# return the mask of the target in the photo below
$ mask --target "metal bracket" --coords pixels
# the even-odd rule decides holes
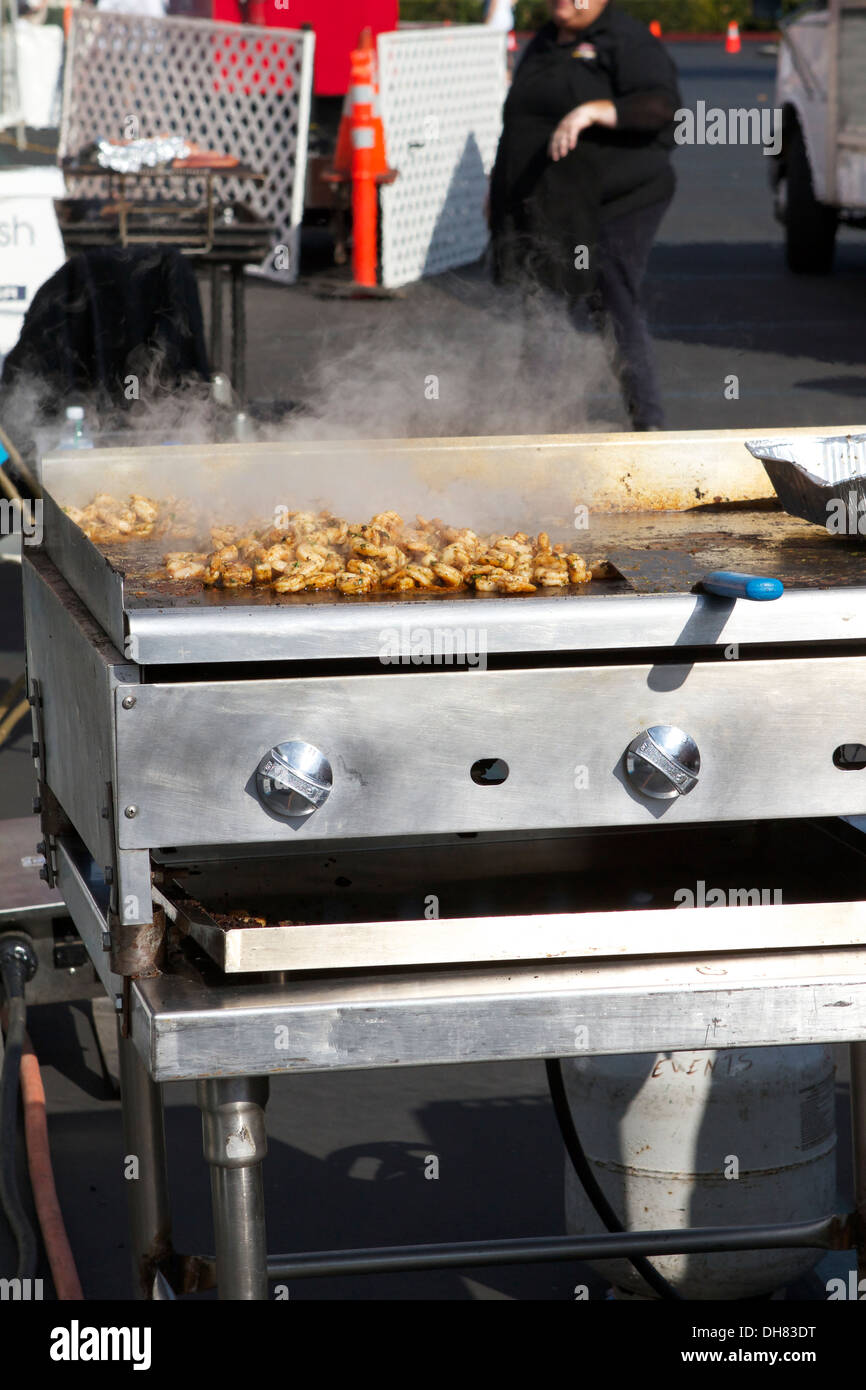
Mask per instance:
[[[33,732],[32,753],[37,778],[37,795],[34,799],[33,812],[40,816],[41,839],[36,850],[44,855],[45,863],[40,869],[40,876],[52,891],[56,886],[55,837],[71,828],[71,823],[45,780],[45,745],[42,710],[43,706],[40,685],[36,678],[29,683],[28,700],[31,707]]]

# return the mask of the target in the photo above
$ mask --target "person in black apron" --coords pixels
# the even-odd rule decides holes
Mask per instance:
[[[664,49],[643,24],[617,9],[612,0],[547,0],[552,19],[533,38],[519,62],[504,108],[503,129],[491,178],[489,212],[494,279],[499,284],[541,285],[566,297],[576,324],[585,305],[598,326],[610,320],[616,347],[615,366],[634,429],[661,429],[664,416],[641,297],[642,283],[652,242],[674,193],[675,180],[669,157],[680,99],[674,65]]]

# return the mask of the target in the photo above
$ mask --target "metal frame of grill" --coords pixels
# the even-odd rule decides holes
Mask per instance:
[[[196,1076],[214,1185],[221,1297],[265,1297],[267,1274],[263,1220],[250,1221],[264,1142],[262,1076],[296,1070],[574,1054],[576,1018],[591,1020],[591,1052],[849,1039],[854,1044],[856,1097],[863,1102],[866,1023],[866,905],[860,893],[860,774],[833,765],[834,747],[860,741],[866,677],[866,596],[857,549],[816,550],[784,515],[747,506],[769,488],[734,431],[637,443],[630,437],[127,450],[44,461],[45,545],[25,560],[28,666],[48,875],[60,888],[105,988],[119,1003],[129,1151],[154,1153],[157,1184],[133,1203],[133,1245],[145,1297],[168,1269],[166,1251],[154,1251],[155,1221],[167,1218],[158,1084]],[[437,511],[460,523],[557,529],[585,504],[601,538],[623,527],[674,540],[696,489],[722,509],[711,524],[695,513],[690,536],[709,525],[707,554],[771,555],[800,565],[798,581],[777,605],[719,601],[686,589],[652,596],[613,592],[419,602],[177,602],[89,543],[62,510],[101,490],[160,492],[161,479],[185,477],[207,473],[215,500],[241,476],[254,494],[279,479],[288,505],[313,505],[329,488],[329,505],[369,510],[438,495]],[[717,840],[742,834],[742,875],[756,877],[763,822],[782,846],[770,872],[786,873],[804,858],[789,847],[830,836],[837,867],[793,902],[731,907],[717,915],[629,906],[632,861],[648,883],[666,884],[654,857],[678,843],[684,881],[699,872],[682,846],[701,830]],[[313,861],[362,858],[369,887],[408,856],[405,885],[415,916],[361,893],[352,911],[299,927],[225,928],[214,914],[241,897],[328,896]],[[508,910],[509,884],[492,907],[425,917],[421,889],[435,857],[452,864],[453,901],[489,879],[498,855],[527,871],[529,896],[565,866],[605,864],[616,891],[581,903],[545,898],[543,912]],[[623,778],[622,754],[632,736],[658,718],[691,730],[704,751],[703,786],[671,803],[649,805]],[[375,671],[377,633],[406,614],[447,628],[486,623],[491,637],[487,669]],[[331,798],[300,825],[275,818],[256,795],[256,764],[279,738],[302,737],[327,750],[335,771]],[[250,1153],[227,1166],[221,1126],[233,1117],[259,1136]],[[474,786],[469,764],[496,755],[511,768],[503,786]],[[834,1224],[819,1240],[854,1241],[852,1230]],[[827,884],[844,866],[846,887],[831,899]],[[293,1040],[288,1053],[273,1046],[280,1026]],[[588,785],[579,789],[572,772],[582,757]]]

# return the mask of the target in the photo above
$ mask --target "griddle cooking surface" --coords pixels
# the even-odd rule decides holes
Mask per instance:
[[[717,569],[735,570],[780,578],[787,588],[855,587],[866,583],[866,546],[831,534],[771,507],[745,509],[708,507],[686,512],[623,513],[591,513],[589,529],[551,535],[593,562],[607,558],[607,551],[622,547],[662,549],[689,556],[706,571]],[[167,608],[299,607],[387,603],[474,602],[481,596],[472,591],[391,591],[348,597],[327,591],[280,594],[255,585],[234,591],[204,588],[196,581],[175,582],[154,573],[161,568],[163,554],[170,549],[195,549],[193,542],[164,540],[99,546],[111,565],[125,577],[125,605],[128,610]],[[538,596],[572,598],[591,593],[630,593],[631,587],[625,579],[611,579],[559,589],[539,589],[536,595],[501,595],[503,602],[532,601]],[[683,593],[683,581],[674,565],[669,579],[659,575],[657,593]]]

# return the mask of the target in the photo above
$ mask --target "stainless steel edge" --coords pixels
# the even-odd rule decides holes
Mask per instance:
[[[739,956],[687,957],[662,961],[632,960],[578,967],[555,963],[382,976],[341,976],[282,984],[228,984],[216,990],[171,977],[132,982],[132,1036],[157,1082],[212,1076],[284,1073],[567,1056],[851,1041],[866,1036],[866,949]]]
[[[66,580],[87,606],[93,616],[120,652],[125,650],[124,587],[122,576],[112,568],[99,550],[70,519],[50,494],[46,491],[43,495],[45,550]]]
[[[145,849],[137,850],[118,849],[116,859],[118,915],[126,925],[142,925],[153,921],[150,854]]]
[[[103,935],[107,930],[107,920],[85,881],[71,845],[61,835],[57,845],[57,870],[58,884],[68,911],[86,947],[93,965],[106,992],[114,999],[121,993],[123,980],[109,969],[110,953],[103,949]]]
[[[428,633],[455,633],[466,646],[479,639],[484,653],[568,651],[761,643],[793,643],[838,640],[866,640],[866,587],[789,591],[773,603],[735,602],[702,595],[625,595],[480,599],[454,604],[445,599],[409,605],[388,603],[281,608],[183,609],[131,610],[128,616],[129,635],[138,660],[144,664],[184,664],[209,662],[381,658],[393,649],[395,632],[406,653]]]

